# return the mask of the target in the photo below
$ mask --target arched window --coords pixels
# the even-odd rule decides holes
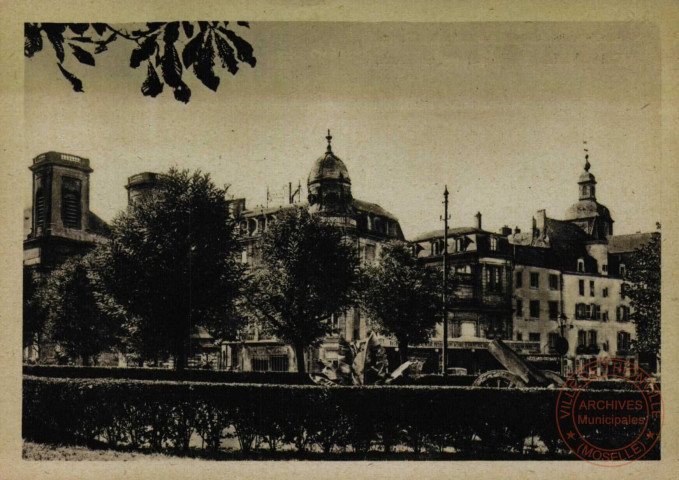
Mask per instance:
[[[583,273],[585,272],[585,266],[584,259],[581,258],[577,260],[577,271]]]

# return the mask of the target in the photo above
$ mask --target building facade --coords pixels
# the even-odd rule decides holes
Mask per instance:
[[[596,179],[590,171],[591,166],[588,157],[578,182],[579,200],[567,210],[564,221],[549,218],[544,210],[537,211],[530,232],[515,231],[509,238],[514,254],[514,337],[519,340],[527,337],[540,342],[540,353],[556,355],[556,341],[563,334],[570,346],[565,356],[565,372],[568,373],[590,361],[605,358],[619,358],[634,362],[639,359],[630,347],[635,335],[635,327],[630,321],[629,300],[625,297],[623,278],[626,258],[653,237],[651,233],[619,236],[613,235],[613,220],[609,209],[596,200],[595,191]]]
[[[254,270],[262,263],[258,243],[261,235],[277,214],[291,208],[306,208],[313,214],[322,216],[326,221],[341,229],[346,239],[354,244],[362,263],[372,263],[378,258],[383,244],[391,240],[405,240],[397,218],[379,205],[354,198],[351,189],[352,183],[346,164],[332,151],[331,136],[328,131],[326,152],[313,163],[307,181],[308,201],[274,207],[256,207],[248,210],[244,199],[234,200],[234,213],[238,219],[242,247],[241,262]],[[222,343],[221,368],[248,371],[297,371],[293,348],[266,334],[261,325],[253,324],[239,341]],[[315,371],[319,361],[336,365],[339,361],[340,347],[340,338],[350,341],[366,339],[369,329],[368,320],[360,308],[350,308],[345,311],[338,312],[329,319],[333,333],[324,339],[319,349],[307,352],[307,371]]]
[[[447,249],[449,270],[453,275],[454,288],[448,314],[448,368],[464,369],[470,374],[477,374],[487,370],[500,367],[487,351],[487,345],[493,339],[504,339],[509,346],[524,356],[530,355],[535,361],[540,354],[539,342],[531,338],[514,338],[512,318],[512,294],[513,252],[508,240],[511,229],[504,227],[497,233],[482,229],[482,213],[477,213],[474,218],[474,227],[449,228]],[[418,236],[411,242],[419,259],[424,265],[442,270],[445,244],[443,229]],[[443,325],[439,324],[435,338],[428,344],[415,349],[432,348],[438,361],[443,343]]]

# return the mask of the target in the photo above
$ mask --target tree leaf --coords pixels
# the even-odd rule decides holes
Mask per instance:
[[[156,46],[157,35],[153,35],[144,39],[139,47],[133,50],[131,55],[130,62],[130,66],[133,68],[137,68],[141,63],[149,58],[153,52]]]
[[[256,59],[253,55],[253,49],[251,45],[246,41],[234,33],[233,31],[224,29],[225,33],[230,41],[233,43],[237,50],[237,56],[240,61],[247,63],[252,67],[255,67],[256,63]]]
[[[212,34],[209,33],[199,52],[198,59],[193,66],[196,77],[199,78],[204,85],[214,91],[218,89],[220,79],[215,75],[213,70],[214,64],[214,51],[212,43]]]
[[[94,29],[100,36],[104,34],[104,33],[107,29],[107,24],[103,23],[93,23],[92,26]]]
[[[89,23],[73,23],[68,25],[68,27],[71,31],[77,35],[82,35],[89,27]]]
[[[94,58],[91,53],[76,45],[69,43],[69,45],[72,49],[74,55],[79,62],[91,66],[95,66],[95,62]]]
[[[239,69],[237,61],[235,57],[235,53],[233,49],[228,43],[225,39],[218,34],[216,34],[215,37],[218,53],[222,63],[222,66],[228,69],[231,74],[235,75]]]
[[[174,89],[174,93],[175,99],[184,103],[188,103],[190,99],[191,95],[191,91],[189,87],[185,83],[181,82],[179,86]]]
[[[64,41],[62,33],[58,29],[50,28],[43,23],[43,27],[47,35],[48,39],[52,45],[56,53],[56,56],[61,64],[64,60],[64,52],[63,43]]]
[[[149,22],[147,23],[148,29],[148,33],[153,32],[164,26],[167,23],[165,22]]]
[[[29,23],[25,23],[24,28],[25,40],[24,44],[25,52],[25,56],[30,58],[36,53],[42,50],[43,45],[41,33],[39,28],[34,24]]]
[[[64,69],[60,63],[57,64],[60,70],[63,75],[71,84],[75,92],[84,92],[83,88],[82,81],[68,71]]]
[[[144,96],[148,96],[155,97],[163,91],[163,84],[160,80],[153,66],[149,60],[148,65],[148,71],[147,76],[141,88],[141,90]]]
[[[77,37],[73,37],[69,38],[69,40],[74,41],[76,41],[84,43],[94,43],[91,37],[79,36]]]
[[[182,66],[176,49],[173,44],[166,44],[164,50],[164,54],[161,60],[161,69],[163,74],[163,78],[170,87],[177,88],[182,84]]]
[[[204,34],[200,33],[186,44],[182,52],[182,57],[185,68],[189,68],[196,60],[203,40],[203,35]]]
[[[245,21],[239,21],[238,20],[237,25],[247,27],[245,28],[250,28],[249,22]]]
[[[187,21],[183,21],[182,24],[183,29],[185,34],[187,38],[189,38],[193,37],[194,29],[194,27],[192,23]]]
[[[179,21],[174,21],[176,22],[171,22],[166,25],[164,31],[163,37],[163,41],[167,44],[171,44],[177,41],[179,33]]]

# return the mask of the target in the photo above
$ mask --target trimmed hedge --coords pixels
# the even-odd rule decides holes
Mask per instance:
[[[184,381],[222,383],[243,383],[276,384],[286,385],[291,384],[313,384],[307,375],[301,375],[295,372],[242,372],[207,370],[194,370],[190,369],[179,371],[163,368],[94,367],[36,365],[23,365],[23,375],[46,377],[80,378],[130,379],[158,381]]]
[[[552,454],[566,453],[555,426],[555,405],[558,389],[499,389],[456,387],[401,386],[359,387],[326,387],[301,385],[227,384],[159,382],[105,379],[68,379],[28,377],[23,380],[23,437],[29,441],[93,446],[105,443],[110,447],[159,451],[188,452],[192,435],[200,436],[206,454],[214,454],[220,451],[222,438],[237,437],[241,452],[247,454],[256,448],[277,451],[284,445],[292,445],[297,452],[319,451],[328,452],[389,452],[400,446],[418,454],[423,451],[442,452],[450,446],[463,455],[484,455],[523,454],[525,438],[538,435]],[[630,393],[615,392],[624,397]]]

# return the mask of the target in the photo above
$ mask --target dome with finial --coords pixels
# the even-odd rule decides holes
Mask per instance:
[[[326,152],[316,160],[309,174],[308,181],[309,185],[316,183],[330,180],[350,184],[352,184],[346,167],[342,160],[335,155],[332,151],[331,143],[332,137],[329,129],[326,138],[328,143]]]
[[[579,200],[566,210],[565,221],[572,221],[579,225],[585,232],[597,238],[604,238],[609,235],[612,235],[613,223],[609,209],[596,201],[596,180],[594,175],[590,173],[591,165],[589,161],[589,155],[587,152],[585,159],[584,171],[580,174],[578,183],[579,187]]]

